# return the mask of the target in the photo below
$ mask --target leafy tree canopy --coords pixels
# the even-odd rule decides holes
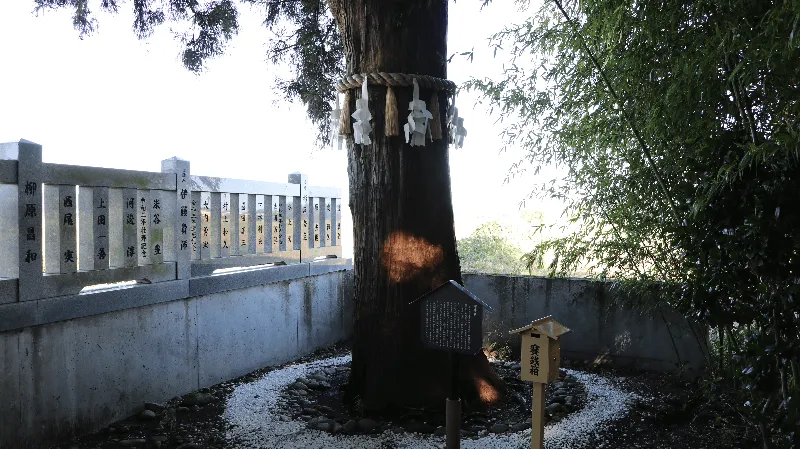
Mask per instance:
[[[462,271],[469,272],[501,274],[522,274],[526,271],[523,261],[523,251],[506,238],[508,230],[497,221],[481,224],[469,237],[458,240],[457,245]]]
[[[569,176],[541,189],[538,193],[563,199],[576,226],[559,238],[547,239],[526,256],[529,265],[541,265],[549,253],[552,272],[567,272],[583,261],[593,261],[597,276],[615,278],[621,287],[652,293],[653,284],[658,286],[655,302],[678,306],[684,313],[716,328],[727,340],[724,366],[728,375],[737,377],[753,395],[746,407],[766,444],[786,443],[800,425],[797,402],[800,370],[800,283],[797,251],[800,246],[800,211],[797,207],[797,193],[800,189],[800,83],[800,2],[788,0],[733,1],[689,0],[636,1],[622,0],[549,0],[529,19],[495,34],[493,44],[511,53],[502,79],[474,80],[470,85],[506,118],[504,136],[506,144],[526,147],[531,164],[555,163],[567,168]]]
[[[524,210],[517,217],[507,216],[500,219],[484,223],[477,227],[470,236],[458,240],[458,250],[462,271],[467,272],[520,275],[530,274],[541,275],[547,275],[547,270],[525,264],[525,253],[531,250],[541,238],[537,239],[537,232],[544,226],[545,218],[543,213]]]

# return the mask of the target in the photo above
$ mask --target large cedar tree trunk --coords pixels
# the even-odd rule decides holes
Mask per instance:
[[[446,353],[423,349],[420,341],[419,308],[408,303],[450,279],[461,283],[460,265],[456,251],[447,144],[445,139],[429,142],[423,148],[406,145],[403,136],[385,137],[384,121],[386,87],[369,87],[373,129],[371,146],[348,144],[350,203],[354,227],[354,256],[356,309],[352,368],[348,396],[368,410],[394,409],[409,406],[442,406],[449,390],[448,357]],[[337,20],[345,50],[348,73],[395,72],[446,77],[447,0],[329,0],[331,10]],[[502,383],[490,368],[484,354],[460,357],[460,392],[468,406],[500,400]],[[410,88],[395,88],[402,127],[412,93]],[[429,103],[432,92],[421,88],[420,98]],[[440,94],[442,119],[445,124],[445,96]],[[349,94],[352,106],[361,90],[351,90]]]

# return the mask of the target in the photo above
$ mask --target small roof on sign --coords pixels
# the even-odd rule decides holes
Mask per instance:
[[[557,339],[562,335],[570,331],[571,330],[554,320],[551,315],[546,317],[541,318],[532,322],[527,326],[514,330],[510,331],[510,334],[516,334],[528,331],[535,331],[544,334],[553,339]]]
[[[450,288],[455,287],[459,291],[483,307],[486,311],[492,311],[493,309],[484,302],[455,281],[454,280],[450,280],[426,293],[418,298],[410,302],[409,304],[412,304],[434,294],[434,293],[446,288]]]

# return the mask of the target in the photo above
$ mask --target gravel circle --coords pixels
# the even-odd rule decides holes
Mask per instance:
[[[230,446],[238,449],[272,447],[277,448],[352,448],[356,449],[391,448],[443,448],[444,437],[387,431],[376,435],[334,435],[318,430],[307,429],[307,422],[276,414],[283,391],[299,377],[304,377],[323,368],[340,366],[350,362],[349,355],[293,365],[269,372],[259,379],[240,385],[228,396],[223,417],[227,424],[226,439]],[[565,370],[584,384],[587,390],[587,403],[581,411],[569,415],[564,419],[545,428],[545,447],[554,449],[586,447],[590,438],[616,419],[624,417],[633,402],[640,399],[637,395],[625,391],[614,382],[597,375],[573,370]],[[466,449],[475,448],[500,448],[517,449],[530,446],[530,429],[518,432],[486,436],[474,439],[462,439],[461,446]]]

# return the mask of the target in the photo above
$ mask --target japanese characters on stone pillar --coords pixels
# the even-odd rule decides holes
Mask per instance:
[[[93,192],[92,214],[94,249],[93,247],[94,270],[104,270],[110,268],[109,227],[110,218],[109,215],[109,187],[94,187]]]
[[[212,226],[212,193],[208,192],[200,192],[200,215],[198,228],[200,243],[199,247],[200,259],[206,260],[212,258],[212,252],[213,242],[218,241],[218,237],[216,241],[213,232],[219,229]]]
[[[210,192],[210,235],[211,241],[210,246],[211,251],[210,258],[216,258],[221,257],[222,217],[222,194],[218,192]]]
[[[60,202],[60,186],[56,184],[43,184],[40,186],[44,190],[43,201],[41,205],[41,213],[43,220],[43,250],[44,259],[43,261],[45,274],[60,274],[62,253],[60,244],[61,224],[62,220]]]
[[[332,246],[331,242],[332,240],[331,236],[332,232],[331,222],[332,208],[332,198],[321,198],[320,202],[321,226],[321,230],[320,234],[321,238],[321,246]]]
[[[332,225],[335,230],[334,236],[335,240],[333,241],[332,246],[336,246],[341,245],[341,204],[342,200],[339,198],[335,198],[334,203],[336,212],[335,215],[335,220]]]
[[[240,223],[240,213],[239,204],[240,194],[234,193],[228,194],[230,202],[230,220],[229,229],[231,233],[229,240],[230,249],[229,256],[238,256],[240,253],[240,247],[241,237],[240,232],[241,228]]]
[[[308,192],[308,176],[300,173],[291,173],[288,178],[289,183],[298,184],[300,188],[298,194],[300,211],[294,215],[297,222],[296,225],[295,237],[299,240],[298,245],[294,245],[294,248],[304,249],[307,248],[313,248],[313,236],[311,232],[310,215],[310,208]]]
[[[201,240],[199,235],[201,228],[200,222],[201,222],[200,210],[202,202],[201,197],[201,193],[196,191],[191,191],[190,222],[189,228],[191,247],[191,260],[199,260],[201,257]],[[182,233],[182,226],[180,230]]]
[[[78,271],[94,270],[94,246],[93,231],[94,225],[93,218],[93,188],[85,186],[77,186],[77,216],[78,220],[77,227],[77,267]]]
[[[200,192],[199,221],[198,225],[199,243],[199,258],[203,260],[210,259],[211,255],[211,200],[211,192]]]
[[[17,145],[18,153],[18,203],[19,245],[18,249],[19,263],[19,301],[39,299],[41,296],[41,279],[43,275],[42,239],[42,185],[41,180],[42,146],[22,139]]]
[[[123,189],[123,195],[122,214],[124,218],[123,225],[123,258],[125,267],[133,267],[138,265],[138,249],[137,204],[137,190],[133,189]]]
[[[285,195],[279,196],[278,209],[278,231],[279,251],[287,251],[287,244],[286,237],[287,233],[286,224],[287,200]]]
[[[230,193],[220,193],[221,223],[220,250],[219,257],[228,257],[232,254],[230,248],[231,242],[231,217]]]
[[[150,222],[151,217],[150,190],[137,190],[136,215],[136,223],[138,235],[138,244],[137,248],[138,254],[138,265],[148,265],[152,263],[151,254],[152,256],[151,230],[152,226]]]
[[[254,232],[255,236],[256,254],[262,254],[270,252],[271,246],[267,237],[267,226],[266,221],[267,213],[265,208],[266,204],[265,195],[255,195],[255,225]]]
[[[254,254],[257,252],[256,243],[256,199],[257,195],[251,194],[247,196],[247,218],[246,222],[247,230],[247,254]]]
[[[176,206],[177,216],[173,226],[176,268],[176,279],[188,279],[191,275],[191,258],[192,254],[191,241],[191,217],[190,210],[192,206],[192,185],[189,161],[173,157],[162,162],[162,173],[176,173]]]
[[[77,250],[77,201],[76,186],[72,185],[62,185],[58,187],[59,191],[59,247],[59,274],[72,273],[77,272],[77,261],[78,257]]]
[[[320,236],[321,232],[320,217],[321,213],[320,208],[320,198],[315,197],[311,199],[312,208],[311,211],[311,217],[310,221],[313,231],[313,238],[310,247],[315,248],[321,247],[321,240]]]
[[[299,210],[300,198],[295,196],[286,196],[286,210],[285,214],[286,230],[286,250],[291,251],[300,248],[297,238],[298,234],[297,224],[297,216],[299,216]]]
[[[166,207],[162,195],[162,191],[158,190],[150,190],[150,194],[151,218],[150,222],[151,228],[151,262],[154,264],[163,263],[165,250],[164,245],[165,241],[164,234],[164,230],[166,225],[169,220],[166,214]],[[188,209],[180,212],[183,213],[188,213]],[[185,235],[188,236],[188,228]]]
[[[271,242],[271,252],[274,253],[280,252],[280,229],[279,224],[282,219],[280,211],[280,197],[277,195],[270,195],[271,211],[270,215],[271,217],[270,223],[269,238]]]

